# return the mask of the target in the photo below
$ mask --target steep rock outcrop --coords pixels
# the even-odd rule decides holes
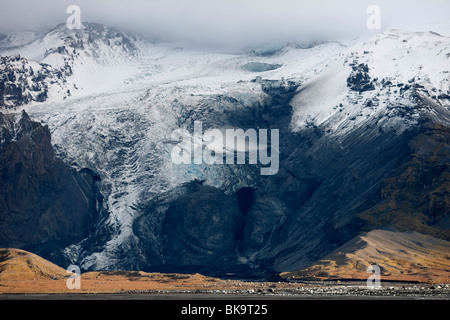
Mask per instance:
[[[0,158],[0,247],[9,247],[20,248],[34,252],[49,260],[60,263],[64,263],[64,259],[60,251],[66,246],[82,239],[88,235],[97,215],[97,186],[98,176],[88,169],[78,172],[70,168],[55,156],[51,144],[51,137],[48,127],[32,121],[24,111],[19,120],[13,116],[0,113],[0,127],[1,133]]]

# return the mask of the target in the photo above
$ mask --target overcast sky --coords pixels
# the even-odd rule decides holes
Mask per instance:
[[[47,29],[67,20],[69,16],[66,12],[67,7],[73,3],[81,8],[81,21],[104,23],[138,33],[154,39],[201,45],[209,44],[243,46],[278,41],[312,39],[310,38],[333,39],[358,36],[370,32],[381,32],[368,30],[365,23],[370,15],[366,11],[369,5],[378,5],[381,10],[381,30],[396,28],[418,30],[431,28],[448,36],[449,27],[450,0],[395,1],[377,0],[344,0],[340,1],[326,0],[149,0],[128,0],[124,1],[98,0],[1,0],[0,13],[0,31],[12,31],[20,29]]]

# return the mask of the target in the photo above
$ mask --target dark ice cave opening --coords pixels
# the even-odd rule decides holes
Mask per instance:
[[[238,205],[240,211],[243,215],[247,215],[251,208],[253,203],[253,199],[254,189],[250,187],[243,187],[236,192],[236,194]]]

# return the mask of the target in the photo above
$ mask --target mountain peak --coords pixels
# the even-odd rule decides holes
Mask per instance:
[[[139,40],[134,36],[129,35],[115,28],[96,23],[92,23],[84,22],[82,28],[78,30],[77,29],[69,30],[65,25],[61,24],[43,36],[41,42],[49,44],[45,52],[43,62],[51,59],[48,57],[54,54],[63,56],[68,60],[91,58],[102,64],[114,64],[118,62],[132,61],[140,56],[139,47]]]

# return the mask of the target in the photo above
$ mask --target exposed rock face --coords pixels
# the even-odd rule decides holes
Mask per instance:
[[[5,57],[0,57],[0,107],[12,108],[32,102],[43,102],[48,98],[49,90],[52,85],[55,91],[58,86],[62,98],[70,96],[70,90],[65,87],[66,77],[71,75],[72,71],[69,65],[56,69],[47,64],[43,64],[28,60],[18,55],[13,55]]]
[[[376,89],[375,88],[372,82],[370,75],[368,74],[369,70],[367,64],[361,64],[352,66],[352,71],[350,75],[347,80],[347,85],[350,89],[355,91],[362,92],[372,90]]]
[[[430,234],[445,240],[450,240],[450,179],[448,166],[450,162],[450,128],[442,125],[427,122],[422,125],[421,132],[410,141],[411,155],[408,160],[396,170],[391,177],[384,180],[379,192],[375,198],[378,203],[371,208],[363,212],[361,216],[371,228],[390,226],[402,231],[418,231],[426,234]]]
[[[55,155],[51,146],[50,133],[48,127],[32,121],[24,111],[20,119],[0,113],[0,128],[1,132],[0,155],[0,215],[0,247],[10,247],[21,248],[35,252],[48,259],[62,263],[63,259],[60,250],[75,241],[79,241],[88,235],[97,214],[97,197],[96,193],[98,177],[91,171],[87,169],[79,172],[69,168],[59,159]]]
[[[226,195],[216,188],[194,184],[192,190],[187,194],[175,200],[168,209],[162,227],[162,233],[164,237],[162,252],[165,258],[165,263],[172,266],[187,265],[196,265],[200,261],[205,265],[212,267],[220,268],[230,259],[236,259],[236,250],[239,233],[242,228],[243,220],[240,212],[236,210],[237,206],[236,199]]]

